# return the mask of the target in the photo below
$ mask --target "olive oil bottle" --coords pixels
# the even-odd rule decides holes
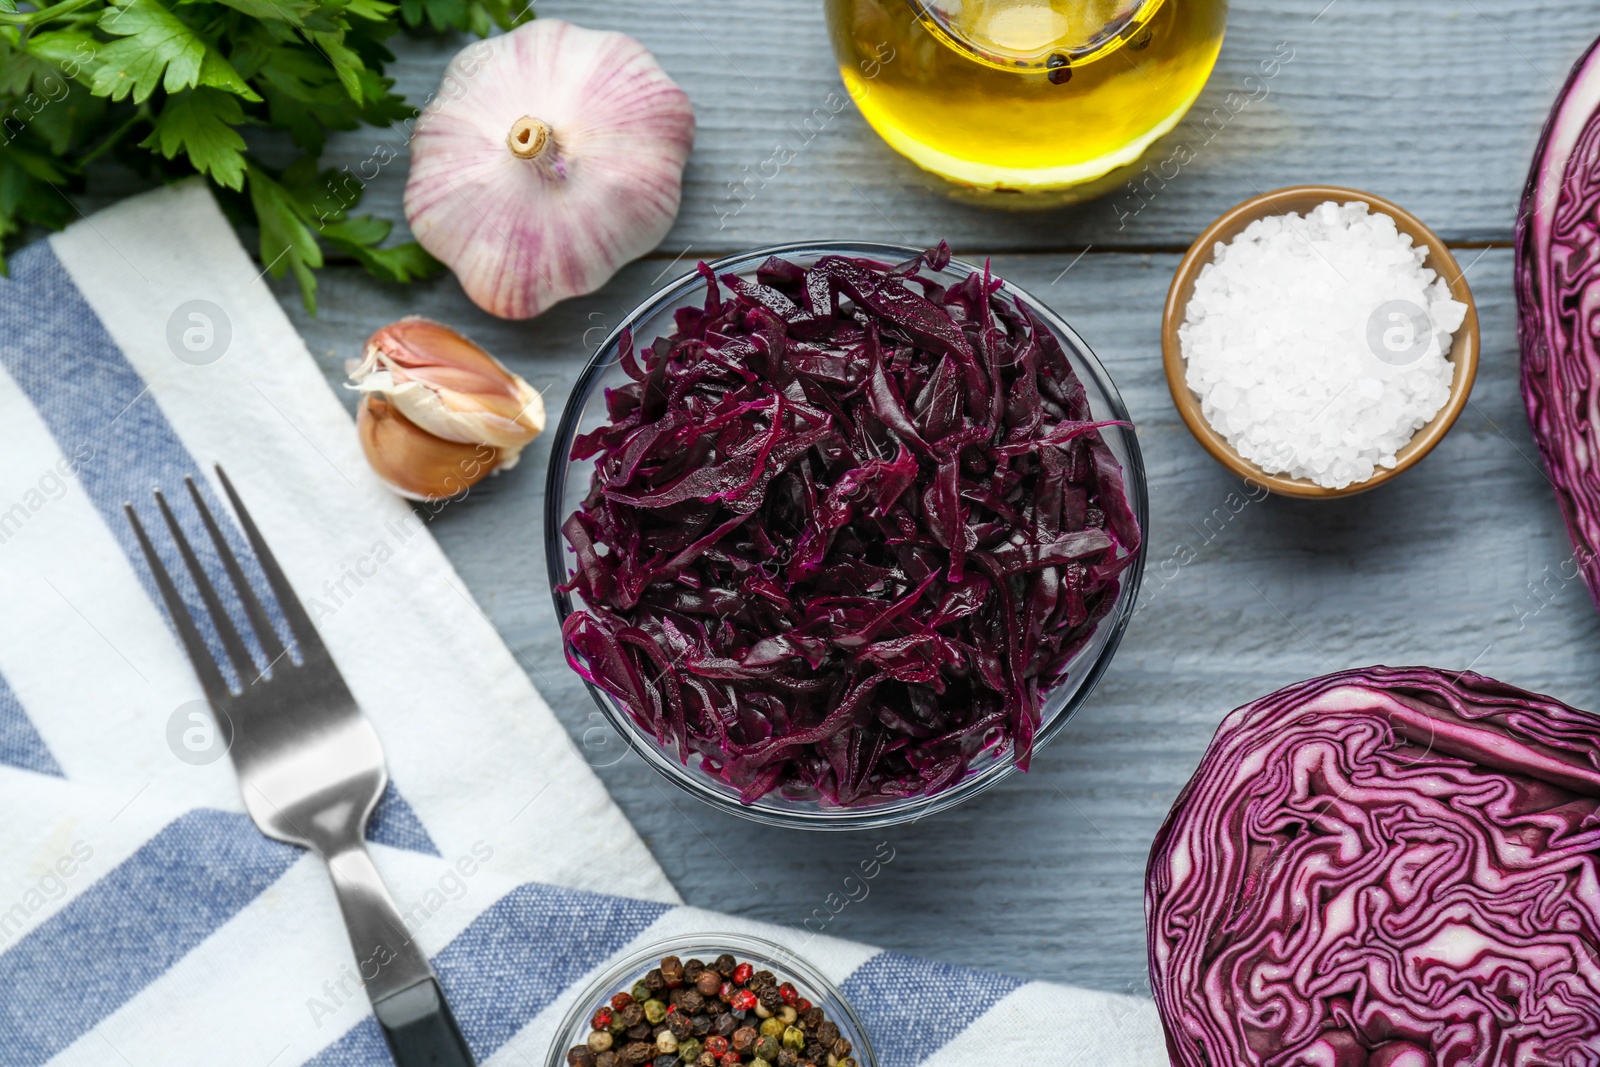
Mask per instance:
[[[830,31],[846,88],[868,121],[892,147],[926,169],[965,186],[1023,191],[1061,189],[1089,182],[1138,159],[1152,142],[1173,128],[1193,104],[1210,75],[1223,41],[1228,0],[825,0]]]

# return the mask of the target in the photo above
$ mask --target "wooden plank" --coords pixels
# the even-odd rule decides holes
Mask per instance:
[[[1484,243],[1509,241],[1521,187],[1544,118],[1573,61],[1600,30],[1600,10],[1589,0],[1417,0],[1237,0],[1221,62],[1194,113],[1148,157],[1159,166],[1138,197],[1126,190],[1074,208],[1017,211],[1014,197],[961,199],[884,146],[851,106],[809,135],[803,124],[840,87],[818,3],[769,0],[537,0],[538,14],[633,33],[648,44],[694,99],[701,126],[680,220],[661,250],[705,256],[787,241],[845,236],[926,245],[946,237],[961,251],[1179,249],[1222,211],[1257,191],[1306,182],[1343,184],[1391,198],[1412,210],[1453,242]],[[397,40],[399,88],[417,103],[435,89],[454,42]],[[333,137],[329,161],[358,171],[380,144],[403,147],[403,134],[365,130]],[[382,167],[370,162],[369,208],[398,219],[406,168],[404,155]],[[740,185],[761,169],[780,143],[796,156],[771,182]],[[1294,58],[1265,84],[1253,79],[1283,42]],[[1185,167],[1159,169],[1182,145],[1196,157]],[[1258,97],[1233,114],[1228,99],[1235,92]]]
[[[1023,777],[923,825],[848,837],[770,830],[706,808],[666,785],[609,737],[583,689],[562,660],[544,566],[541,530],[547,443],[537,442],[522,465],[442,513],[431,525],[459,572],[687,899],[698,905],[800,927],[881,840],[896,854],[864,900],[830,919],[826,931],[954,962],[1115,990],[1145,987],[1141,870],[1150,840],[1223,715],[1236,705],[1308,676],[1381,662],[1475,669],[1577,704],[1600,708],[1600,679],[1593,667],[1600,622],[1580,583],[1561,579],[1571,552],[1525,425],[1519,395],[1509,252],[1462,255],[1480,301],[1485,343],[1483,367],[1470,409],[1434,455],[1391,486],[1341,503],[1264,501],[1230,514],[1229,497],[1242,488],[1202,452],[1175,415],[1159,362],[1159,310],[1177,258],[1169,255],[1004,256],[997,270],[1053,304],[1098,351],[1131,409],[1145,453],[1154,508],[1144,600],[1119,656],[1089,705]],[[333,382],[373,328],[409,312],[437,317],[474,335],[546,392],[554,420],[591,344],[660,282],[664,263],[636,264],[605,291],[525,324],[499,322],[471,309],[449,278],[405,290],[376,285],[349,267],[326,272],[322,317],[308,320],[287,286],[279,294]]]

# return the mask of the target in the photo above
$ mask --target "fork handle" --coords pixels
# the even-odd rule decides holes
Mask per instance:
[[[352,845],[328,856],[328,866],[358,965],[358,970],[397,1067],[474,1067],[475,1061],[444,998],[429,963],[408,930],[364,844],[359,839]]]
[[[373,1003],[374,1011],[397,1067],[474,1067],[475,1060],[435,980],[431,978]]]

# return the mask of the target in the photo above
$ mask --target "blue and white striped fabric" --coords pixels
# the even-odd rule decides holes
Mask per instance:
[[[379,1067],[387,1063],[320,860],[260,836],[242,811],[230,762],[206,754],[199,688],[162,612],[120,508],[193,475],[216,504],[211,464],[227,467],[383,740],[393,781],[370,831],[375,857],[439,975],[481,1063],[540,1067],[575,988],[620,950],[677,932],[746,931],[796,946],[842,986],[871,1028],[883,1067],[1035,1061],[1137,1067],[1165,1062],[1149,1002],[966,971],[685,908],[423,527],[368,471],[345,413],[203,185],[186,183],[124,202],[16,255],[0,293],[0,677],[0,1067],[135,1065],[139,1067]],[[961,994],[927,1007],[917,998],[953,985]]]

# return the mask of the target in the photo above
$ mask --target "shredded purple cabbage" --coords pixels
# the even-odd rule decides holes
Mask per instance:
[[[574,441],[572,459],[596,461],[591,492],[562,528],[577,560],[567,589],[583,601],[562,627],[570,660],[583,677],[615,696],[659,743],[736,788],[745,804],[772,792],[846,806],[938,793],[961,779],[979,754],[1013,751],[1026,769],[1046,692],[1057,684],[1117,600],[1119,578],[1137,555],[1141,534],[1115,460],[1065,353],[1049,330],[985,270],[948,287],[926,274],[949,264],[947,245],[897,267],[831,255],[809,269],[773,257],[751,278],[715,275],[704,263],[705,307],[678,310],[674,334],[637,353],[624,335],[620,360],[632,383],[606,393],[609,424]]]

